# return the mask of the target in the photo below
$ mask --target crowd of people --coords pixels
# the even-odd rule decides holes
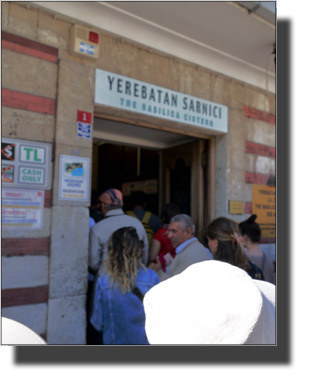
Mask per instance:
[[[181,214],[178,206],[174,204],[164,204],[160,218],[148,211],[145,194],[140,191],[131,193],[130,203],[132,210],[123,212],[123,196],[120,190],[110,188],[102,193],[93,204],[90,215],[89,278],[87,301],[87,344],[120,344],[125,345],[168,344],[275,344],[275,285],[274,266],[269,256],[259,248],[261,234],[259,225],[255,222],[256,214],[239,224],[231,219],[223,217],[215,219],[206,228],[207,248],[196,238],[194,222],[189,215]]]

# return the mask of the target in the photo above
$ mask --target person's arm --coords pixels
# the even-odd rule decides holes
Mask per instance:
[[[154,239],[153,238],[149,253],[148,262],[148,264],[155,260],[159,253],[161,248],[161,244],[158,240]]]
[[[142,224],[143,232],[143,240],[144,244],[143,253],[143,257],[142,259],[145,266],[147,266],[148,262],[149,248],[148,238],[145,230]]]
[[[95,275],[99,268],[101,261],[101,259],[102,247],[100,246],[99,239],[96,235],[93,228],[92,228],[90,232],[89,239],[89,271],[93,274]]]
[[[103,329],[103,298],[101,289],[98,282],[97,284],[96,282],[96,289],[95,293],[93,310],[91,316],[90,321],[91,323],[98,332],[101,332]]]
[[[155,271],[159,277],[161,281],[165,280],[171,277],[171,276],[166,274],[162,269],[162,265],[160,261],[158,256],[156,257],[156,261],[154,264],[153,262],[149,264],[148,268],[149,268]]]

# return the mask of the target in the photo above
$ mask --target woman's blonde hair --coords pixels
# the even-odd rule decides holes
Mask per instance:
[[[111,282],[111,288],[114,283],[120,288],[122,293],[130,292],[135,287],[135,283],[138,270],[140,267],[145,268],[143,264],[140,261],[142,253],[142,244],[139,239],[136,229],[133,227],[125,227],[117,230],[112,234],[108,242],[108,251],[107,258],[105,259],[103,264],[107,275]]]
[[[207,236],[211,239],[218,239],[218,246],[216,254],[214,255],[214,259],[226,262],[239,267],[246,271],[250,269],[250,266],[245,252],[242,244],[237,239],[237,234],[239,230],[238,224],[234,221],[230,219],[223,217],[214,220],[207,228]]]

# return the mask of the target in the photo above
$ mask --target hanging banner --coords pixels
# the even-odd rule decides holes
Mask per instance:
[[[59,190],[59,200],[82,201],[88,201],[89,197],[89,185],[88,187],[89,179],[89,158],[84,158],[75,156],[71,156],[61,155],[60,158]]]
[[[261,238],[276,238],[276,188],[271,186],[253,185],[252,188],[252,213],[257,215],[256,223],[258,223],[260,227],[261,231]]]
[[[96,69],[95,92],[95,103],[160,118],[191,125],[224,133],[228,133],[228,107],[223,105],[178,92],[117,74],[105,71],[100,69]]]
[[[6,188],[2,187],[2,229],[7,230],[39,230],[43,229],[44,194],[44,191],[40,190],[30,190]]]

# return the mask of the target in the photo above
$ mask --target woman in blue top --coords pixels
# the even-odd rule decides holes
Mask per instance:
[[[146,267],[140,262],[142,250],[142,246],[134,227],[127,227],[116,230],[111,236],[108,245],[108,254],[103,263],[105,274],[99,277],[96,286],[93,311],[91,319],[91,323],[99,332],[103,332],[103,344],[120,344],[124,345],[135,344],[149,344],[145,331],[145,315],[142,301],[133,291],[136,287],[142,295],[145,295],[152,287],[160,282],[158,275],[152,270]]]

